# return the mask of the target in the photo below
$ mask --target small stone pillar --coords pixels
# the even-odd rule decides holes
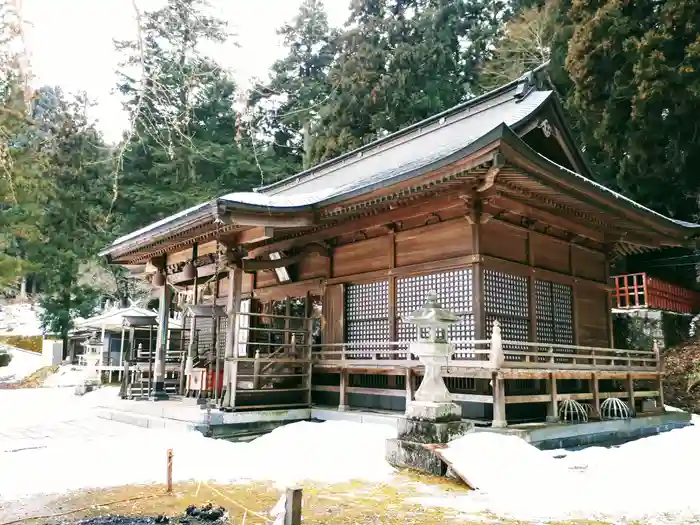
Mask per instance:
[[[386,456],[388,462],[398,468],[410,468],[434,475],[445,475],[447,467],[435,451],[435,445],[444,444],[474,429],[472,424],[461,420],[461,406],[452,402],[452,397],[445,385],[442,376],[442,366],[447,365],[454,348],[447,340],[446,335],[448,327],[459,319],[453,312],[441,308],[437,300],[437,294],[430,292],[422,308],[406,317],[405,321],[418,327],[418,340],[409,345],[409,353],[416,355],[424,366],[424,376],[420,386],[415,393],[414,401],[407,402],[405,417],[398,421],[398,437],[387,441]],[[424,339],[421,334],[426,328],[430,334]]]

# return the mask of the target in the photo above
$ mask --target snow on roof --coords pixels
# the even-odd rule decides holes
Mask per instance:
[[[461,105],[458,111],[450,110],[451,114],[441,119],[432,118],[411,127],[412,131],[388,141],[384,139],[380,140],[370,149],[360,148],[346,158],[321,165],[321,169],[315,169],[287,180],[284,185],[271,187],[267,192],[237,192],[224,195],[217,199],[194,206],[117,239],[110,246],[116,246],[191,215],[200,213],[209,207],[213,210],[216,203],[257,207],[284,211],[316,205],[352,192],[361,190],[430,165],[455,153],[471,144],[502,124],[514,126],[536,112],[551,95],[551,91],[531,91],[524,97],[516,98],[514,83],[511,89],[486,100],[482,97]]]
[[[700,224],[693,223],[672,218],[664,215],[635,201],[624,195],[619,193],[576,172],[554,162],[540,153],[534,152],[547,162],[555,166],[559,169],[569,174],[594,187],[603,193],[607,194],[646,213],[652,214],[663,220],[672,222],[682,227],[691,229],[700,228]]]
[[[133,305],[125,308],[109,310],[91,318],[77,320],[75,323],[75,329],[92,329],[100,330],[104,327],[107,330],[121,330],[123,325],[124,317],[131,316],[155,317],[158,315],[153,311]],[[174,328],[182,327],[181,321],[170,318],[169,325]]]

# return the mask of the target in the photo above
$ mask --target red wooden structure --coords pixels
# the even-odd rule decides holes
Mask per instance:
[[[675,285],[667,283],[644,273],[636,273],[613,276],[613,307],[623,309],[649,308],[681,313],[695,313],[700,311],[700,293]]]

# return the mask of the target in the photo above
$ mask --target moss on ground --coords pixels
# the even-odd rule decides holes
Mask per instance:
[[[526,522],[502,519],[494,515],[484,514],[470,517],[448,508],[423,507],[408,501],[427,494],[419,489],[428,485],[439,489],[440,493],[466,493],[467,489],[454,481],[442,478],[434,478],[411,472],[404,472],[390,483],[376,484],[357,481],[339,484],[302,484],[304,525],[376,524],[389,525],[434,525],[439,523],[469,525],[496,523],[511,525],[525,525]],[[71,512],[70,518],[75,520],[107,514],[129,516],[181,515],[189,504],[201,505],[210,502],[228,509],[232,523],[241,523],[245,507],[254,512],[247,514],[246,523],[255,524],[264,522],[255,513],[265,516],[279,499],[281,492],[269,484],[259,483],[232,485],[183,483],[174,485],[172,494],[165,494],[165,485],[127,486],[102,490],[90,490],[43,502],[44,515]],[[606,525],[603,521],[550,522],[550,525]],[[24,521],[28,524],[51,524],[51,520],[45,518]]]

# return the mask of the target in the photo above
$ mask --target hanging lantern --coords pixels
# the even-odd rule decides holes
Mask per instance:
[[[154,274],[151,281],[152,285],[158,287],[162,287],[165,283],[165,277],[162,272],[157,272],[159,273]]]
[[[197,270],[192,260],[184,266],[183,271],[183,275],[186,280],[192,280],[197,278]]]

